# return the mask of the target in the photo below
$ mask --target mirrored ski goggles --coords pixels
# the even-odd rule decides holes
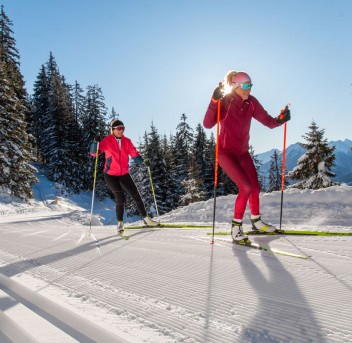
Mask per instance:
[[[124,131],[125,129],[125,127],[123,126],[117,126],[112,128],[114,131],[115,129],[119,131]]]
[[[239,86],[244,90],[248,90],[252,88],[253,84],[240,84]]]

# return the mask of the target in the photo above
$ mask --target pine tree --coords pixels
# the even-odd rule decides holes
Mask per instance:
[[[30,129],[32,133],[36,140],[35,148],[36,150],[37,160],[42,162],[43,164],[46,163],[45,155],[43,154],[45,143],[45,137],[42,133],[47,129],[49,123],[45,120],[49,106],[49,83],[45,66],[42,65],[36,81],[34,85],[34,93],[32,99],[32,104],[30,116],[31,118],[31,124]]]
[[[82,126],[82,119],[84,111],[84,104],[85,100],[84,91],[81,87],[77,80],[71,90],[72,103],[73,103],[75,119],[77,123],[81,126]]]
[[[178,198],[176,190],[177,190],[177,185],[175,181],[176,179],[175,174],[176,176],[175,160],[172,149],[173,136],[171,134],[169,141],[165,134],[162,141],[162,152],[164,157],[165,165],[165,177],[163,181],[163,185],[167,193],[165,199],[165,207],[167,210],[167,212],[177,208],[178,202]]]
[[[74,87],[66,83],[64,77],[62,77],[62,85],[64,89],[67,111],[67,115],[65,118],[65,123],[63,147],[71,163],[69,163],[64,172],[65,178],[63,185],[76,193],[80,192],[84,187],[84,178],[85,170],[84,163],[86,159],[87,152],[83,144],[83,133],[79,121],[80,112],[77,112],[77,103],[74,102],[73,93]]]
[[[205,162],[204,181],[205,189],[207,193],[206,195],[206,199],[212,198],[214,195],[214,178],[215,170],[214,172],[215,162],[215,138],[213,132],[211,132],[210,137],[207,141],[204,154],[205,154]]]
[[[314,189],[325,188],[335,184],[330,178],[337,176],[329,170],[334,166],[335,156],[334,154],[335,146],[328,146],[328,141],[322,137],[324,137],[325,129],[320,130],[314,120],[309,127],[310,131],[302,137],[308,142],[306,143],[299,143],[302,147],[306,149],[306,153],[299,158],[297,166],[287,174],[289,178],[295,180],[300,180],[295,184],[291,186],[299,189],[305,188]]]
[[[279,159],[279,156],[276,150],[275,150],[270,160],[269,171],[268,189],[267,190],[268,192],[277,191],[281,189],[281,171]]]
[[[36,170],[31,164],[34,159],[31,147],[31,142],[33,138],[30,134],[27,125],[28,115],[30,106],[28,101],[23,78],[20,72],[19,54],[11,27],[12,23],[6,14],[2,4],[0,16],[0,168],[2,172],[0,184],[0,191],[8,192],[13,195],[26,200],[32,196],[32,187],[37,180],[34,174]]]
[[[156,212],[153,203],[153,197],[151,191],[150,183],[148,173],[145,166],[139,166],[132,162],[133,163],[129,162],[129,171],[131,176],[134,181],[141,196],[144,204],[146,208],[147,214],[153,216],[153,213],[148,210],[152,210],[154,213]],[[140,215],[136,205],[132,198],[125,192],[125,208],[128,216]],[[146,146],[148,143],[148,136],[145,131],[144,138],[144,143],[139,143],[136,147],[141,154],[145,159],[145,154]]]
[[[113,106],[111,110],[111,111],[107,118],[107,122],[110,123],[112,123],[114,120],[119,119],[119,115],[115,110]]]
[[[203,179],[200,175],[199,166],[195,155],[191,156],[191,161],[188,172],[187,179],[181,181],[183,187],[186,192],[181,196],[180,201],[180,206],[184,206],[188,205],[192,203],[201,201],[205,199],[205,194],[202,190],[203,183]]]
[[[175,161],[175,173],[176,183],[178,186],[177,193],[179,197],[183,195],[185,191],[182,186],[181,181],[187,178],[187,171],[190,165],[193,142],[193,131],[186,121],[187,117],[184,113],[181,116],[181,123],[177,126],[176,130],[176,134],[174,140],[173,153]]]
[[[148,135],[147,132],[144,137],[144,145],[140,145],[139,149],[150,169],[159,214],[163,214],[173,209],[173,195],[175,187],[174,181],[169,172],[166,161],[161,139],[153,123],[151,124],[151,131]],[[150,176],[146,167],[139,167],[137,171],[132,167],[134,174],[134,179],[137,180],[139,189],[149,214],[156,216],[156,210],[150,182]]]
[[[94,139],[100,140],[108,133],[107,129],[108,125],[106,121],[107,109],[104,102],[104,97],[101,89],[97,84],[92,86],[88,86],[85,98],[82,120],[83,134],[83,146],[86,152],[85,172],[84,181],[84,189],[88,190],[92,190],[95,160],[88,154],[90,146]],[[105,155],[100,155],[99,157],[97,177],[96,184],[96,192],[97,198],[101,200],[105,197],[111,195],[105,184],[103,174],[103,170]]]
[[[48,106],[44,111],[41,121],[44,125],[41,132],[42,138],[42,152],[43,157],[46,162],[45,166],[47,173],[49,179],[62,184],[65,189],[77,192],[83,187],[82,173],[82,136],[80,130],[79,124],[75,116],[73,102],[71,94],[72,88],[65,81],[64,77],[60,74],[58,66],[52,53],[51,52],[46,69],[48,93]]]
[[[207,160],[206,156],[207,150],[207,139],[205,131],[202,125],[198,124],[196,128],[196,133],[194,138],[193,153],[194,161],[191,161],[191,164],[196,163],[196,169],[198,172],[198,174],[193,176],[198,179],[202,179],[203,181],[201,185],[201,191],[204,192],[203,196],[204,198],[204,194],[207,194],[207,188],[204,182],[204,177],[207,171]],[[191,169],[195,167],[191,165]]]

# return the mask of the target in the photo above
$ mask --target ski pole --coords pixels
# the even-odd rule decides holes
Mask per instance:
[[[219,135],[220,117],[221,103],[219,98],[218,102],[217,111],[217,117],[216,136],[215,155],[214,176],[214,189],[213,218],[213,223],[212,240],[210,244],[214,244],[215,226],[216,205],[216,197],[218,181],[218,164],[219,144]]]
[[[89,235],[91,235],[92,220],[93,210],[94,200],[96,181],[97,176],[98,158],[99,142],[97,142],[96,154],[95,161],[94,171],[93,178],[93,183],[92,200],[91,205],[90,220],[90,224]]]
[[[280,216],[280,229],[281,231],[282,222],[283,202],[283,195],[285,187],[285,179],[286,159],[286,144],[287,126],[287,122],[285,122],[284,125],[284,140],[282,156],[282,169],[281,174],[282,172],[281,179],[281,197]],[[285,111],[289,108],[290,104],[287,104],[285,108]]]
[[[157,216],[159,219],[158,207],[157,205],[155,193],[153,184],[151,171],[149,166],[147,166],[148,171],[149,175],[150,182],[153,196],[154,200],[155,207],[156,209]]]

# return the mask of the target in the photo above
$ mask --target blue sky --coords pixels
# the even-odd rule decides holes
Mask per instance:
[[[244,70],[251,75],[254,86],[252,92],[272,116],[276,116],[287,103],[291,103],[292,118],[287,127],[287,145],[304,141],[303,137],[313,119],[321,129],[325,129],[325,136],[328,140],[351,139],[352,115],[352,1],[348,0],[257,0],[247,1],[225,0],[42,0],[0,0],[13,23],[13,28],[21,58],[21,70],[30,94],[41,65],[47,62],[51,50],[61,71],[69,83],[79,82],[83,88],[97,83],[102,89],[109,112],[113,106],[126,126],[126,135],[136,143],[150,128],[152,121],[160,134],[175,134],[182,112],[186,114],[189,125],[193,128],[202,121],[214,88],[229,69]],[[270,130],[253,120],[251,132],[251,142],[257,154],[273,148],[283,149],[283,128]]]

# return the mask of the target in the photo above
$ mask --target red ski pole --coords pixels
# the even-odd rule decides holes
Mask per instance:
[[[214,196],[213,217],[213,223],[212,240],[210,244],[214,244],[215,226],[216,203],[216,197],[218,181],[218,164],[219,144],[219,136],[220,118],[221,102],[219,98],[217,105],[217,117],[216,136],[215,155],[214,176]]]
[[[281,197],[280,216],[280,231],[281,229],[282,222],[283,202],[283,195],[285,187],[285,180],[286,160],[286,144],[287,126],[287,122],[285,122],[284,125],[284,142],[283,147],[282,158],[281,185]],[[290,104],[287,104],[284,111],[285,111],[289,108]],[[282,116],[284,115],[280,115],[280,117]]]

